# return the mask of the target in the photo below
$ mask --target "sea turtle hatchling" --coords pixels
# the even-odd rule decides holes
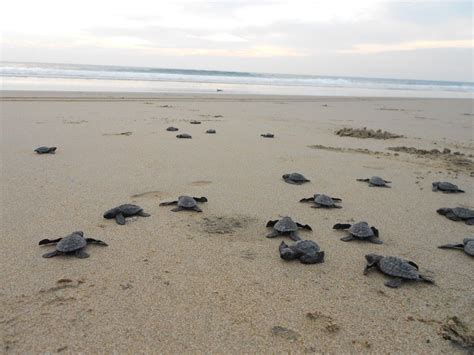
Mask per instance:
[[[208,134],[215,134],[216,132],[216,130],[214,129],[209,129],[205,132]]]
[[[294,244],[289,246],[284,242],[282,241],[279,247],[280,257],[285,260],[292,260],[299,259],[300,262],[304,264],[311,264],[320,263],[324,262],[324,251],[321,251],[319,245],[314,242],[310,240],[299,240]]]
[[[302,184],[310,181],[301,174],[299,173],[290,173],[288,174],[284,174],[282,177],[283,180],[288,183],[291,184],[301,185]]]
[[[77,231],[65,237],[52,240],[48,239],[44,239],[39,242],[39,245],[43,245],[56,243],[54,251],[47,253],[42,256],[45,258],[49,258],[60,255],[70,254],[75,256],[79,258],[88,258],[89,254],[83,251],[87,244],[95,244],[103,246],[107,246],[107,244],[103,241],[91,238],[84,238],[84,233],[81,231]]]
[[[166,129],[168,131],[178,131],[179,129],[175,127],[171,126]]]
[[[188,139],[192,139],[192,136],[191,135],[186,133],[181,133],[183,134],[179,134],[175,137],[179,138]]]
[[[464,251],[467,255],[474,256],[474,238],[464,238],[462,244],[448,244],[440,246],[437,248],[448,249],[457,249],[464,250]]]
[[[125,218],[134,216],[149,217],[151,214],[145,213],[141,207],[133,204],[123,204],[119,206],[109,210],[104,213],[103,217],[107,219],[111,219],[115,218],[117,224],[121,225],[125,225],[126,221]]]
[[[368,223],[364,221],[353,224],[348,224],[338,223],[333,226],[333,229],[340,230],[348,229],[349,234],[345,237],[341,238],[341,240],[346,242],[351,241],[356,239],[369,241],[375,244],[384,244],[379,238],[379,232],[377,228],[373,227],[369,227]]]
[[[304,225],[293,221],[291,217],[284,217],[279,220],[271,220],[267,222],[266,227],[268,228],[272,227],[273,229],[271,233],[266,236],[268,238],[273,238],[281,235],[285,235],[289,236],[292,240],[297,241],[302,239],[297,235],[298,228],[306,229],[311,231],[312,229],[308,224]]]
[[[389,188],[392,187],[386,184],[391,183],[391,181],[389,181],[385,180],[378,176],[372,176],[371,178],[361,179],[357,179],[357,181],[367,182],[368,183],[370,187],[385,187]]]
[[[41,147],[37,147],[39,148],[35,149],[35,152],[39,154],[55,154],[57,147],[49,147],[43,146]]]
[[[262,137],[267,138],[274,138],[274,134],[270,133],[264,133],[266,134],[261,134]]]
[[[168,202],[164,202],[160,203],[160,206],[174,205],[177,204],[176,208],[171,209],[171,211],[176,212],[184,210],[192,210],[198,212],[202,212],[202,210],[197,204],[197,202],[203,203],[208,201],[209,200],[205,197],[198,197],[184,196],[180,196],[179,195],[178,200]]]
[[[201,122],[196,120],[192,120],[191,122],[190,120],[190,124],[201,124]]]
[[[445,193],[463,193],[466,192],[458,188],[458,186],[449,182],[433,182],[432,185],[432,191],[441,191]]]
[[[469,209],[460,207],[455,207],[457,208],[441,208],[437,210],[437,214],[443,215],[447,218],[454,221],[463,221],[468,225],[474,225],[474,210]]]
[[[419,269],[416,263],[396,257],[390,256],[383,256],[375,254],[368,254],[365,256],[367,264],[364,270],[364,276],[368,273],[371,268],[376,267],[383,273],[392,277],[392,279],[385,282],[385,286],[393,288],[398,288],[404,280],[418,281],[422,281],[434,284],[434,280],[426,276],[420,274],[418,270]]]
[[[314,202],[313,206],[310,207],[315,208],[343,208],[335,203],[343,201],[339,198],[331,197],[327,195],[323,194],[316,194],[312,197],[306,198],[301,199],[300,202]]]

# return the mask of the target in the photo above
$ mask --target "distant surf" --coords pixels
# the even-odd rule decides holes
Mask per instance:
[[[473,97],[474,82],[458,82],[372,78],[275,74],[226,71],[197,70],[110,66],[67,64],[0,62],[1,90],[36,90],[138,92],[207,93],[212,93],[221,90],[223,94],[276,94],[299,95],[383,96],[416,97]]]

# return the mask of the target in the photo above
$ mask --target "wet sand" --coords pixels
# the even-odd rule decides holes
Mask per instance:
[[[460,251],[437,249],[438,244],[455,243],[472,234],[474,227],[449,220],[435,212],[439,207],[474,207],[473,128],[472,99],[414,99],[204,95],[182,95],[3,92],[1,99],[2,132],[1,219],[0,334],[2,353],[74,352],[167,353],[397,353],[462,353],[466,351],[443,337],[456,316],[465,326],[467,336],[472,336],[474,327],[474,260]],[[326,253],[325,263],[310,265],[280,260],[277,247],[284,238],[267,239],[266,221],[287,215],[313,227],[313,232],[300,231],[301,238],[315,240]],[[397,290],[383,286],[387,278],[376,271],[362,275],[367,252],[413,259],[437,284],[407,283]],[[62,237],[76,230],[109,243],[109,247],[87,246],[91,258],[58,257],[46,260],[40,256],[54,248],[37,246],[39,239]],[[379,229],[384,245],[339,241],[346,234],[331,230],[333,224],[366,220]],[[104,211],[125,202],[140,204],[152,217],[139,218],[122,227],[101,217]],[[200,205],[204,213],[174,212],[157,204],[184,194],[207,197],[210,202]],[[336,136],[334,132],[345,127],[381,129],[404,137],[382,140]],[[313,209],[297,201],[318,192],[342,198],[342,209]],[[411,147],[463,153],[462,161],[435,155],[419,155],[393,151],[388,147]],[[463,195],[431,192],[432,181],[452,181],[467,191]],[[379,175],[392,182],[392,189],[373,188],[355,179]],[[280,175],[291,172],[301,172],[312,182],[299,186],[285,184]],[[37,155],[32,151],[42,145],[58,146],[56,155]],[[193,139],[176,139],[177,133],[192,133]],[[274,140],[259,137],[267,131],[275,134]],[[171,125],[178,127],[178,132],[165,131]],[[216,129],[216,135],[204,134],[210,128]],[[191,120],[201,120],[201,125],[190,125]]]

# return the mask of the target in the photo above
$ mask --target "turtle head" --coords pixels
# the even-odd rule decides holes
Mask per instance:
[[[290,174],[286,174],[282,175],[282,178],[285,179],[289,178]]]
[[[76,231],[71,234],[80,235],[82,238],[84,235],[83,231]]]
[[[58,147],[50,147],[49,150],[50,148],[50,152],[55,152],[57,148]]]
[[[376,254],[371,253],[371,254],[364,255],[367,261],[368,265],[372,266],[373,265],[378,263],[383,257],[383,256]]]
[[[437,213],[441,215],[445,215],[452,209],[448,208],[441,208],[437,210]]]
[[[104,213],[103,217],[107,219],[111,219],[115,218],[115,217],[117,214],[117,208],[114,208],[109,210]]]

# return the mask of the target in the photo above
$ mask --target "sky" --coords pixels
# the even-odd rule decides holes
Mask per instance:
[[[203,1],[93,0],[70,1],[62,0],[15,0],[4,2],[0,16],[0,60],[8,61],[138,66],[167,68],[219,70],[300,74],[466,81],[474,81],[473,1],[444,0],[440,1],[321,0],[239,0]]]

